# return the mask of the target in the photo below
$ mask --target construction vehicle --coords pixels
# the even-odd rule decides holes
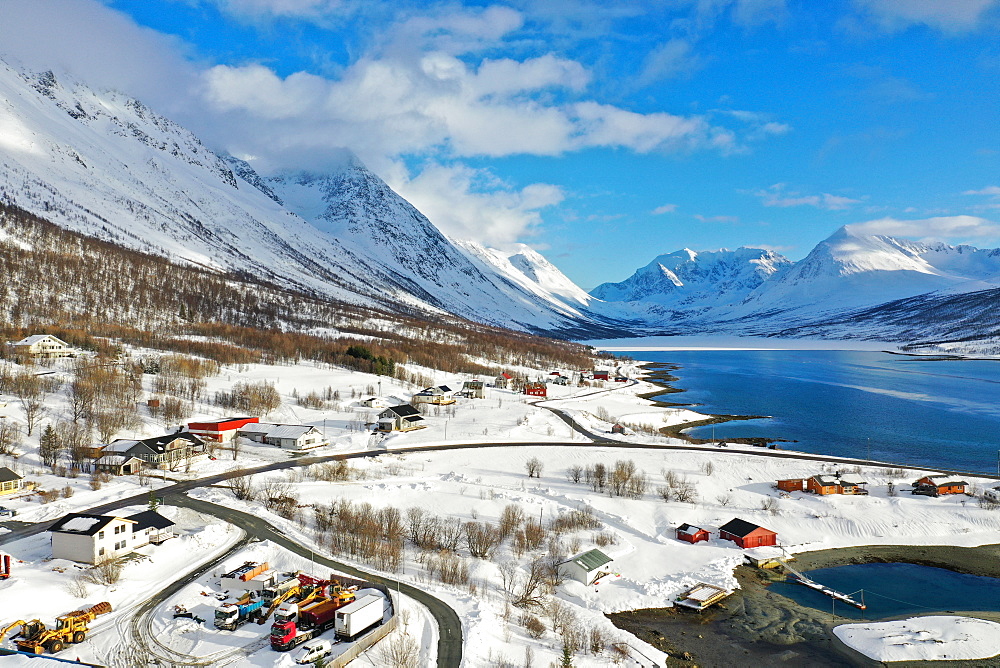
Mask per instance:
[[[266,609],[263,609],[257,620],[258,624],[264,624],[270,616],[281,604],[299,596],[300,603],[305,598],[311,597],[318,590],[314,587],[311,592],[303,588],[297,576],[278,583],[262,592],[262,598],[265,602]]]
[[[287,651],[306,641],[319,635],[335,625],[336,611],[355,600],[354,592],[340,587],[329,596],[307,604],[282,603],[275,613],[275,620],[272,625],[270,639],[272,649],[279,651]]]
[[[62,650],[67,644],[84,642],[87,634],[89,623],[99,615],[111,612],[112,608],[109,602],[101,602],[87,610],[78,610],[56,618],[56,627],[50,630],[40,620],[25,621],[19,620],[0,631],[0,642],[13,627],[21,626],[20,632],[13,639],[19,651],[40,654],[45,652],[56,653]]]
[[[254,596],[251,592],[247,592],[242,598],[234,603],[226,603],[215,610],[215,625],[218,629],[233,631],[247,622],[258,618],[261,613],[261,609],[265,607],[265,602],[263,598]]]

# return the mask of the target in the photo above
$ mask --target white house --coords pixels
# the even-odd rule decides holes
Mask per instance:
[[[254,442],[278,446],[286,449],[301,450],[328,445],[328,441],[323,436],[322,432],[312,425],[296,425],[265,423],[249,423],[240,428],[237,434]]]
[[[140,547],[147,544],[159,544],[175,535],[170,528],[175,524],[152,509],[129,516],[128,519],[136,523],[131,527],[134,538],[134,547]]]
[[[418,411],[412,406],[408,404],[397,405],[386,409],[379,414],[378,426],[378,430],[383,432],[398,431],[406,431],[423,428],[425,425],[420,424],[423,420]]]
[[[49,358],[75,357],[79,352],[66,342],[51,335],[32,335],[11,344],[16,351],[24,353],[34,357]]]
[[[385,408],[389,406],[389,402],[382,398],[373,396],[364,399],[360,401],[361,406],[371,408]]]
[[[983,497],[990,501],[997,503],[1000,503],[1000,484],[987,489],[983,493]]]
[[[71,513],[58,521],[50,527],[53,557],[85,563],[95,564],[102,559],[118,557],[132,552],[136,546],[136,537],[133,533],[133,527],[138,523],[134,520],[110,516],[81,513]]]
[[[472,380],[463,382],[462,394],[471,398],[485,398],[485,385],[484,381],[476,380]]]
[[[412,400],[412,404],[424,403],[440,405],[445,405],[452,404],[456,402],[453,396],[453,392],[446,384],[441,386],[431,387],[425,389],[420,392],[413,395]]]
[[[560,572],[567,577],[579,581],[586,585],[590,585],[597,579],[608,572],[609,565],[613,560],[598,549],[592,549],[563,562],[559,566]]]

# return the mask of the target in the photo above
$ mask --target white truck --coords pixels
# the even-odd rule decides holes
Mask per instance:
[[[371,627],[383,620],[385,599],[381,594],[370,594],[360,598],[336,612],[335,631],[338,637],[348,640],[352,640]]]

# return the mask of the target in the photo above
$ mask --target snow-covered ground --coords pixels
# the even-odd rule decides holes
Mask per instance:
[[[926,616],[886,622],[847,624],[835,627],[834,632],[845,644],[872,659],[885,662],[902,661],[950,661],[984,659],[1000,654],[1000,624],[986,620],[954,616]]]
[[[701,335],[697,336],[657,336],[593,340],[584,342],[600,350],[612,352],[690,350],[841,350],[872,351],[895,350],[899,349],[899,344],[872,340],[843,340],[799,338],[791,339],[757,336],[730,336]]]
[[[425,417],[427,428],[375,441],[362,426],[377,410],[359,408],[358,400],[373,393],[403,403],[418,389],[383,377],[304,364],[292,366],[255,365],[225,369],[207,382],[206,397],[239,381],[267,380],[276,386],[285,402],[268,421],[313,424],[325,431],[333,444],[308,454],[376,451],[379,456],[351,461],[352,475],[342,482],[327,482],[300,470],[257,475],[255,481],[281,480],[303,509],[304,526],[279,518],[256,503],[238,502],[226,488],[202,488],[191,495],[249,511],[280,526],[285,533],[323,554],[325,544],[312,528],[310,506],[339,500],[398,508],[405,518],[412,507],[443,518],[496,523],[507,506],[519,506],[524,518],[540,521],[548,534],[538,547],[518,554],[509,538],[491,560],[473,558],[462,544],[457,553],[470,572],[467,584],[443,585],[427,570],[428,556],[408,544],[400,573],[386,573],[430,592],[454,608],[462,620],[466,666],[481,666],[503,658],[520,664],[530,652],[536,665],[547,665],[559,657],[563,642],[552,626],[568,624],[553,599],[571,611],[576,629],[603,636],[604,644],[625,640],[659,662],[664,655],[611,625],[604,612],[670,606],[677,595],[697,581],[735,588],[732,570],[743,558],[735,544],[718,540],[692,545],[675,540],[674,528],[685,522],[713,530],[736,517],[773,529],[790,552],[836,547],[883,544],[972,545],[1000,542],[1000,514],[960,497],[931,498],[888,494],[887,485],[917,479],[918,471],[899,481],[882,468],[861,469],[872,495],[854,497],[780,493],[772,487],[776,480],[833,471],[832,465],[802,460],[769,458],[767,452],[747,445],[718,451],[632,450],[592,444],[531,398],[490,387],[486,399],[465,399],[451,407],[432,408]],[[154,566],[164,554],[168,566],[152,568],[144,561],[129,567],[119,588],[89,592],[85,602],[74,599],[67,589],[77,566],[67,563],[54,572],[46,535],[4,545],[18,560],[14,578],[0,585],[0,597],[14,602],[0,621],[38,617],[50,623],[55,616],[100,600],[110,600],[116,611],[96,625],[102,631],[78,650],[97,659],[124,631],[112,622],[178,575],[177,562],[189,569],[219,553],[236,535],[209,521],[202,529],[192,525],[185,537],[150,549]],[[229,450],[195,461],[190,470],[170,472],[141,486],[132,476],[91,491],[85,477],[70,481],[42,471],[29,438],[14,464],[45,488],[73,485],[74,495],[43,505],[26,495],[2,502],[20,512],[18,519],[51,521],[62,514],[181,479],[287,459],[292,453],[268,446],[244,446],[235,462]],[[662,426],[701,417],[692,411],[658,407],[638,396],[655,388],[644,381],[595,383],[590,387],[549,386],[547,406],[557,408],[594,433],[609,433],[614,421]],[[570,556],[597,547],[613,558],[612,574],[592,587],[568,580],[543,597],[543,605],[522,610],[508,604],[499,563],[511,562],[524,569],[533,557],[554,553]],[[617,497],[574,478],[573,471],[601,464],[612,470],[618,462],[631,462],[648,483],[640,498]],[[183,651],[211,654],[244,631],[220,641],[214,629],[168,618],[165,606],[157,613],[158,635],[181,643]],[[426,611],[411,601],[407,632],[418,640],[424,662],[433,660],[437,632]],[[283,569],[311,571],[310,564],[269,543],[260,543],[232,560],[265,559]],[[594,526],[555,533],[551,522],[582,510],[594,517]],[[338,394],[321,410],[297,405],[294,397],[330,389]],[[171,603],[207,606],[199,591],[213,586],[207,581],[186,587]],[[659,491],[672,485],[688,485],[696,495],[687,501],[664,501]],[[434,451],[435,444],[497,441],[500,447]],[[610,655],[579,652],[575,666],[607,666]],[[241,660],[244,665],[272,665],[275,655],[266,647]],[[137,435],[161,434],[172,428],[147,416]],[[522,621],[527,612],[545,625],[540,638],[530,638]],[[620,440],[681,445],[662,436],[627,434]],[[226,412],[205,402],[197,402],[194,417],[222,416]],[[438,383],[459,385],[464,378],[419,369]],[[540,477],[527,477],[527,463],[534,457],[541,463]],[[51,412],[65,411],[64,396],[51,396]],[[393,450],[422,445],[430,449],[404,454]],[[532,442],[538,446],[502,446],[504,442]],[[638,369],[626,365],[621,372],[634,377]],[[11,420],[22,419],[12,402]]]

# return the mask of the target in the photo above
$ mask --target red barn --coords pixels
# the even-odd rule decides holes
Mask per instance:
[[[685,523],[676,528],[676,539],[694,544],[703,541],[708,541],[710,538],[710,533],[705,529]]]
[[[804,491],[806,488],[806,479],[798,478],[792,479],[778,480],[776,484],[777,488],[780,490],[788,492],[795,491]]]
[[[720,538],[734,542],[742,548],[752,548],[766,546],[772,546],[777,544],[777,533],[767,529],[740,519],[733,519],[720,528]]]
[[[213,421],[192,422],[188,424],[188,430],[204,440],[210,440],[221,443],[231,440],[236,434],[237,430],[250,423],[259,423],[259,417],[229,417]]]
[[[545,383],[526,383],[524,389],[524,394],[532,396],[547,397],[547,388]]]
[[[610,380],[610,371],[604,370],[595,370],[593,373],[593,380],[602,380],[606,381]]]

